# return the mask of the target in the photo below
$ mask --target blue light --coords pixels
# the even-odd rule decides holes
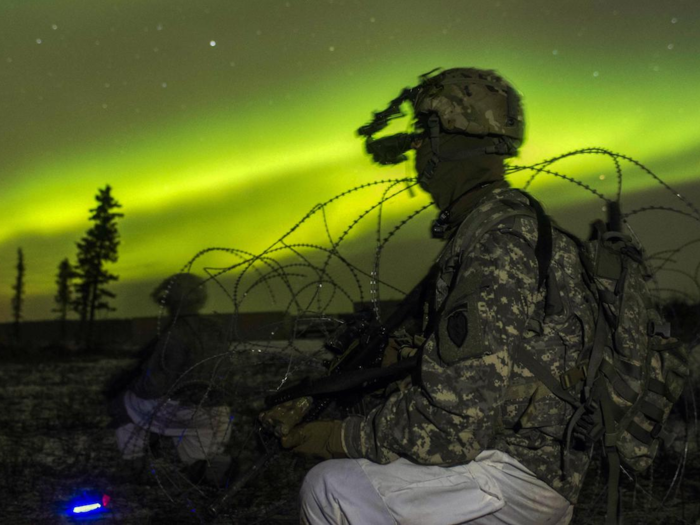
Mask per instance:
[[[73,512],[74,514],[85,513],[93,511],[102,508],[102,505],[99,503],[95,503],[91,504],[78,506],[73,508]]]
[[[64,511],[67,516],[71,516],[76,519],[91,519],[96,516],[103,514],[104,512],[108,512],[111,500],[110,496],[94,490],[86,490],[80,495],[73,498],[66,506]]]

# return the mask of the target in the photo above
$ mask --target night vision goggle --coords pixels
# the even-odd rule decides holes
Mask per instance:
[[[375,139],[368,137],[365,144],[366,150],[372,157],[375,162],[382,165],[395,165],[407,160],[406,152],[410,149],[415,141],[424,137],[424,133],[400,133],[391,136]]]
[[[374,162],[383,165],[395,165],[407,160],[406,152],[411,149],[414,142],[425,137],[425,132],[407,133],[401,133],[376,139],[372,136],[385,128],[391,120],[406,116],[400,105],[408,101],[413,103],[422,86],[411,88],[405,88],[398,97],[391,101],[389,105],[385,110],[378,112],[373,112],[373,120],[357,130],[358,135],[365,137],[365,146],[367,153],[371,155]]]

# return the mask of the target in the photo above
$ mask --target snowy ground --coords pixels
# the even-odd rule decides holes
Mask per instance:
[[[117,452],[113,430],[107,427],[109,420],[101,390],[109,377],[136,361],[128,358],[84,358],[50,362],[28,363],[4,363],[0,369],[0,512],[1,525],[72,523],[63,513],[63,508],[72,497],[84,491],[95,491],[110,495],[112,512],[104,515],[100,521],[131,524],[162,523],[204,523],[204,509],[220,495],[215,489],[192,485],[179,471],[172,444],[169,439],[156,444],[149,470],[136,475],[126,469]],[[297,523],[296,493],[304,472],[310,465],[287,455],[279,457],[271,467],[241,493],[214,523]],[[240,461],[248,465],[261,451],[254,438],[244,442],[253,414],[262,408],[262,395],[256,399],[242,400],[234,408],[244,429],[236,429],[231,443],[232,451],[243,450]],[[245,367],[251,382],[262,376],[275,378],[278,384],[287,368],[288,359],[272,359]],[[250,410],[240,410],[244,404]]]
[[[145,472],[138,476],[126,471],[117,454],[113,435],[100,390],[108,378],[120,369],[133,363],[129,358],[103,357],[23,363],[4,363],[0,369],[0,519],[2,525],[72,523],[62,512],[70,498],[81,491],[94,490],[111,496],[111,510],[99,522],[135,524],[164,523],[205,523],[204,509],[219,495],[215,490],[189,484],[178,471],[170,442],[162,442],[152,458],[151,473]],[[624,485],[625,524],[700,524],[700,461],[693,440],[685,440],[684,411],[693,419],[692,398],[682,401],[676,425],[679,438],[673,450],[662,451],[653,469],[639,478],[635,484],[627,479]],[[271,524],[297,523],[296,493],[304,472],[314,463],[284,455],[239,494],[230,507],[210,523]],[[583,525],[602,523],[605,504],[605,476],[597,464],[591,470],[573,523]],[[288,359],[261,359],[253,354],[240,370],[248,384],[278,382],[289,366]],[[261,396],[250,395],[240,400],[237,409],[239,425],[245,427],[262,405]],[[232,441],[231,451],[243,450],[241,463],[249,462],[261,451],[240,431]]]

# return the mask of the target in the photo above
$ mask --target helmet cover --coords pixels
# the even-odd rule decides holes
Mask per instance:
[[[512,85],[494,71],[472,68],[452,68],[428,78],[429,73],[421,77],[423,81],[413,102],[415,116],[419,120],[434,112],[439,118],[442,129],[449,133],[459,133],[476,136],[505,136],[511,139],[516,147],[520,145],[524,138],[524,116],[520,96]]]

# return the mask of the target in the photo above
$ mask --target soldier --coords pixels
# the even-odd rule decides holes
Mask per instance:
[[[415,348],[402,347],[401,355],[418,354],[419,370],[366,415],[297,425],[291,404],[277,407],[262,415],[263,423],[277,431],[283,447],[301,454],[327,459],[309,471],[301,489],[301,522],[311,524],[514,524],[568,524],[590,459],[585,445],[564,439],[573,410],[539,381],[533,369],[542,366],[566,385],[575,384],[579,354],[592,337],[597,309],[593,295],[582,280],[583,271],[574,239],[552,226],[535,200],[506,183],[504,160],[515,154],[523,139],[524,123],[520,97],[510,84],[493,71],[461,67],[423,76],[420,85],[404,91],[387,111],[375,114],[375,122],[364,128],[368,151],[383,163],[397,163],[409,146],[415,149],[418,184],[430,194],[441,212],[432,232],[447,241],[437,263],[437,273],[423,334],[417,334]],[[388,120],[403,102],[411,101],[416,120],[417,133],[372,141],[378,119]],[[569,391],[575,396],[580,384]]]
[[[136,466],[142,465],[149,436],[154,434],[172,437],[179,457],[193,481],[203,481],[216,485],[224,484],[231,468],[231,457],[223,452],[230,437],[230,411],[210,385],[212,360],[205,359],[216,353],[216,328],[197,315],[207,298],[202,280],[191,274],[177,274],[163,281],[152,293],[152,298],[166,309],[169,316],[162,333],[146,350],[144,358],[126,381],[122,378],[121,382],[129,385],[117,398],[117,407],[116,440],[123,459]]]

